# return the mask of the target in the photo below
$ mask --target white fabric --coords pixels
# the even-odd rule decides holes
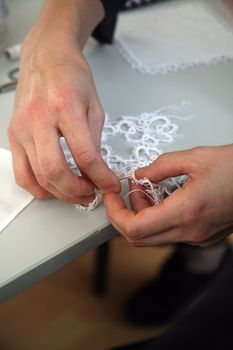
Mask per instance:
[[[180,70],[185,68],[203,64],[217,63],[226,60],[233,59],[233,30],[227,22],[223,19],[218,18],[207,4],[197,0],[191,0],[175,1],[175,0],[151,6],[141,9],[121,14],[119,20],[116,36],[115,48],[119,51],[132,67],[143,73],[154,74]]]
[[[33,199],[33,196],[18,186],[15,182],[12,166],[11,152],[7,150],[0,148],[0,232],[15,218],[17,214],[21,212]]]

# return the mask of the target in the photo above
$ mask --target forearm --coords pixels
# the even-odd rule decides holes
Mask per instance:
[[[103,7],[100,0],[47,0],[44,4],[40,20],[44,22],[49,22],[49,26],[52,27],[61,29],[69,36],[70,34],[75,36],[80,47],[83,48],[89,36],[96,26],[102,19],[104,15]]]
[[[62,45],[60,49],[65,50],[65,46],[75,46],[82,50],[88,38],[94,29],[104,16],[104,10],[100,0],[46,0],[37,21],[29,34],[26,38],[23,44],[23,51],[27,51],[27,45],[32,49],[30,39],[33,36],[33,46],[36,45],[36,38],[40,39],[43,35],[43,40],[45,43],[45,50],[48,42],[56,44],[57,46]]]

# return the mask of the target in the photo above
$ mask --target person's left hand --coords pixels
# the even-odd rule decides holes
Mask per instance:
[[[137,170],[135,174],[137,179],[146,177],[155,184],[169,177],[185,174],[190,177],[185,184],[168,197],[158,206],[151,206],[143,192],[135,192],[130,195],[132,210],[127,208],[122,198],[118,194],[109,193],[104,195],[104,201],[106,206],[108,218],[112,224],[128,241],[136,246],[151,246],[181,242],[201,246],[209,246],[229,234],[233,232],[233,144],[219,147],[199,147],[191,150],[162,154],[152,165]]]

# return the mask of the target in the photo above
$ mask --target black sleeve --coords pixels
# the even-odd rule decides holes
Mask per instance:
[[[92,35],[95,39],[101,43],[111,44],[113,40],[114,36],[114,32],[116,24],[117,19],[117,15],[120,9],[122,4],[122,0],[101,0],[105,10],[105,16],[103,20],[96,28],[92,34]]]

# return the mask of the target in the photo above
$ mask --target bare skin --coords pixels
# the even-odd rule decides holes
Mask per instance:
[[[104,199],[109,220],[112,224],[128,241],[136,246],[153,246],[181,242],[204,247],[213,244],[233,232],[233,144],[219,147],[201,147],[185,151],[168,153],[161,156],[150,166],[136,170],[136,179],[146,177],[154,183],[161,181],[169,177],[187,174],[189,179],[184,186],[176,191],[157,206],[152,206],[141,192],[132,193],[131,202],[132,209],[127,208],[122,198],[116,194],[105,194]]]
[[[38,198],[54,197],[73,203],[88,204],[93,198],[94,185],[105,192],[104,199],[109,219],[120,233],[137,246],[151,246],[176,242],[184,242],[196,245],[205,246],[212,244],[233,231],[233,187],[232,183],[233,173],[233,145],[217,147],[207,147],[162,155],[150,166],[135,172],[138,178],[148,177],[152,182],[159,182],[167,177],[185,174],[189,175],[189,179],[183,188],[178,190],[157,207],[152,207],[146,198],[139,192],[131,196],[132,210],[127,209],[123,200],[119,195],[120,183],[116,176],[102,160],[99,150],[101,133],[104,120],[104,113],[98,97],[91,72],[82,52],[87,39],[97,24],[103,19],[104,13],[100,0],[47,0],[36,23],[24,41],[21,52],[20,78],[17,89],[12,120],[8,131],[13,157],[13,163],[16,182]],[[73,174],[67,165],[59,144],[59,138],[62,134],[65,137],[76,162],[84,176],[78,177]]]
[[[107,167],[100,154],[99,148],[102,128],[104,121],[104,113],[97,94],[91,71],[82,53],[82,49],[87,39],[97,24],[103,19],[104,11],[99,0],[47,0],[37,21],[23,43],[21,53],[20,76],[15,99],[13,116],[8,130],[8,134],[13,156],[13,164],[16,182],[31,193],[37,198],[55,197],[73,203],[88,204],[93,198],[94,186],[105,192],[119,192],[120,184],[115,174]],[[59,138],[62,134],[65,137],[75,160],[84,176],[76,177],[67,165],[59,144]]]

